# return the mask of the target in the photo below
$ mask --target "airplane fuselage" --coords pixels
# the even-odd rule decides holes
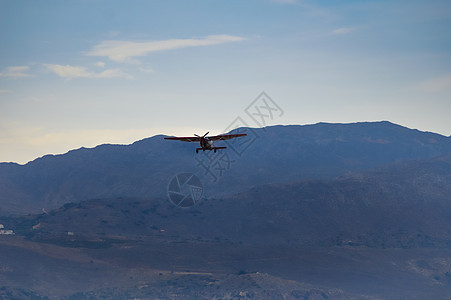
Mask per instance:
[[[212,150],[215,152],[219,149],[225,149],[228,147],[214,147],[213,145],[213,141],[208,139],[204,137],[200,139],[200,148],[196,148],[196,152],[197,154],[199,150],[205,151],[206,150]]]
[[[213,142],[214,141],[211,141],[206,138],[202,138],[200,141],[200,145],[203,151],[204,150],[212,150]]]

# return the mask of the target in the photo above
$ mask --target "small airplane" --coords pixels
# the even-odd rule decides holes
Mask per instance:
[[[213,141],[222,140],[226,140],[235,138],[243,136],[245,136],[248,134],[229,134],[219,135],[208,137],[207,136],[208,132],[201,136],[195,134],[194,133],[195,137],[166,137],[163,139],[170,140],[177,140],[187,142],[200,142],[200,148],[196,148],[196,152],[197,154],[199,150],[205,151],[206,150],[212,150],[215,152],[219,149],[225,149],[228,147],[214,147],[213,145]]]

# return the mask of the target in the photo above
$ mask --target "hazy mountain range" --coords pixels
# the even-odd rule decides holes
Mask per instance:
[[[222,157],[212,157],[212,153],[195,153],[195,143],[167,141],[160,135],[138,141],[130,145],[101,145],[91,149],[82,148],[60,155],[48,155],[23,165],[12,163],[0,163],[0,214],[40,212],[43,208],[49,210],[59,207],[65,203],[76,202],[94,198],[135,197],[165,197],[170,179],[182,172],[193,173],[200,177],[204,186],[204,194],[206,198],[227,196],[248,190],[253,187],[269,183],[287,183],[307,179],[331,179],[351,172],[364,170],[402,161],[430,158],[451,153],[451,138],[432,133],[409,129],[389,122],[370,123],[297,125],[259,128],[241,128],[236,131],[248,133],[247,137],[234,140],[227,151],[219,153]]]

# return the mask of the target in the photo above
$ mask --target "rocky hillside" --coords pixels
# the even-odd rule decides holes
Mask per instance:
[[[55,241],[60,244],[85,243],[91,241],[103,241],[98,245],[106,245],[119,239],[181,241],[215,241],[251,244],[274,244],[314,246],[364,246],[374,248],[447,248],[451,246],[451,155],[433,159],[398,163],[370,171],[357,173],[331,180],[305,180],[288,184],[269,184],[256,187],[244,193],[224,198],[205,199],[196,206],[184,209],[173,206],[166,198],[121,198],[93,200],[69,204],[49,213],[26,217],[8,218],[3,221],[6,226],[37,241]]]

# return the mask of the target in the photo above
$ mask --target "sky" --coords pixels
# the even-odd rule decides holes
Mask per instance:
[[[266,0],[116,1],[112,0],[34,1],[0,0],[0,162],[15,162],[23,164],[47,154],[59,154],[81,147],[93,147],[103,143],[126,144],[158,134],[174,135],[211,134],[223,133],[239,117],[250,126],[257,127],[246,115],[246,108],[264,91],[282,112],[264,125],[289,124],[311,124],[319,122],[344,123],[387,120],[411,128],[438,133],[447,136],[451,135],[451,1],[373,0],[348,0],[338,1]]]

